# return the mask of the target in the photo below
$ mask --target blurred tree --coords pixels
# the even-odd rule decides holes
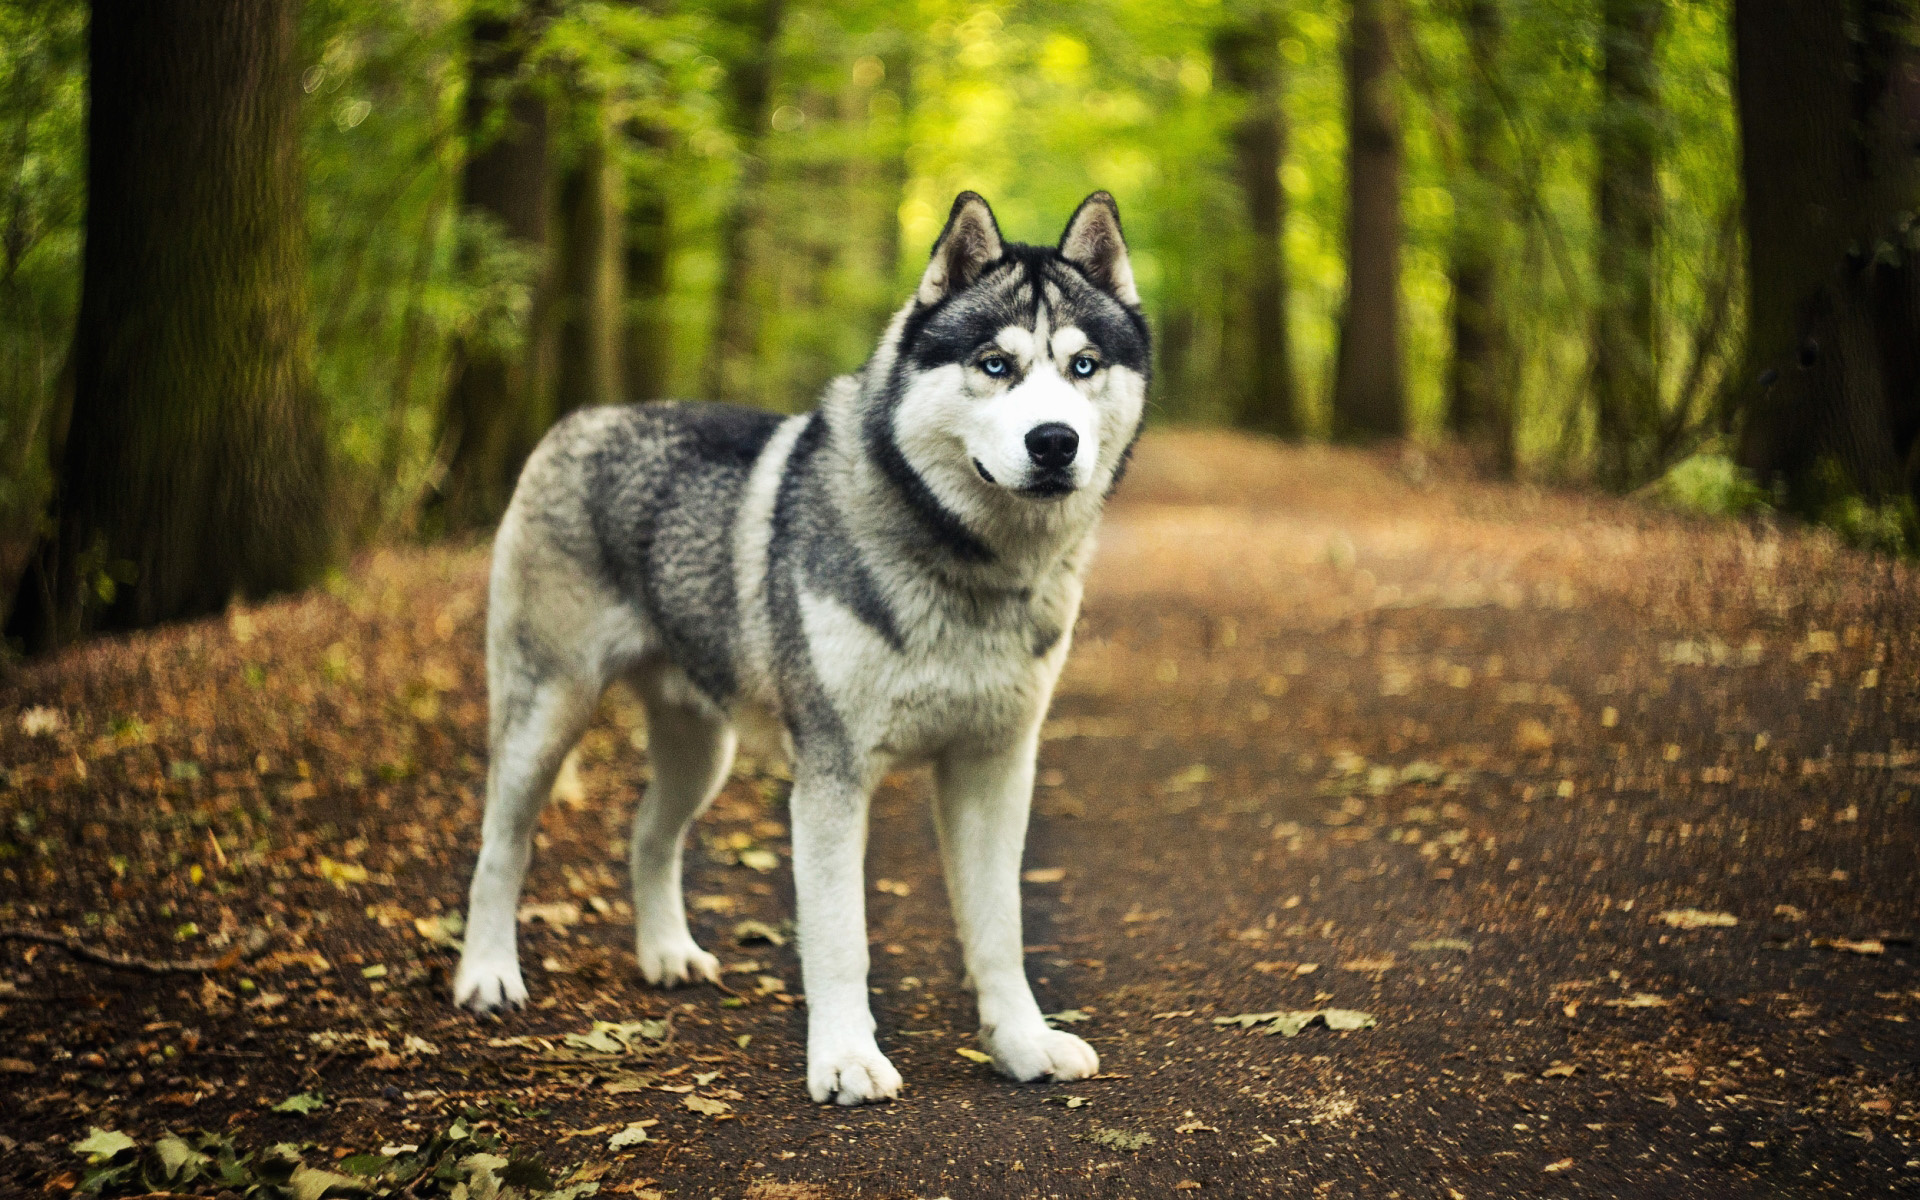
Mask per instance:
[[[0,6],[0,622],[4,619],[17,583],[35,547],[56,461],[64,440],[72,399],[72,361],[66,350],[78,294],[79,228],[84,202],[84,91],[87,15],[82,0],[41,0]]]
[[[87,138],[88,208],[70,435],[62,457],[52,517],[8,630],[33,651],[65,644],[92,630],[141,627],[221,609],[235,593],[253,595],[307,583],[329,560],[328,447],[310,371],[301,167],[297,0],[151,0],[95,4],[90,32],[91,104]]]
[[[750,280],[754,266],[753,237],[762,219],[762,195],[768,171],[763,145],[770,124],[775,65],[786,0],[739,0],[729,15],[734,51],[727,73],[729,119],[734,131],[739,171],[721,221],[719,242],[720,276],[715,303],[713,332],[704,372],[705,398],[748,401],[758,398],[754,362],[759,346],[760,317],[750,297]]]
[[[1272,0],[1257,0],[1240,6],[1215,32],[1211,43],[1216,83],[1237,110],[1230,129],[1237,181],[1246,213],[1246,227],[1227,265],[1237,300],[1226,332],[1233,418],[1242,427],[1285,437],[1298,436],[1301,423],[1291,350],[1284,257],[1285,195],[1279,179],[1287,134],[1282,99],[1279,15]]]
[[[1663,129],[1656,54],[1667,0],[1605,0],[1602,7],[1600,111],[1596,136],[1596,220],[1597,290],[1593,327],[1592,372],[1596,408],[1597,478],[1606,485],[1623,490],[1644,482],[1662,466],[1660,389],[1656,361],[1655,255],[1661,208],[1658,172]]]
[[[1405,435],[1408,424],[1404,385],[1401,316],[1401,143],[1390,28],[1390,0],[1353,0],[1347,38],[1348,205],[1346,234],[1348,287],[1341,325],[1332,408],[1334,436],[1354,440]]]
[[[653,125],[637,124],[627,135],[638,144],[625,178],[625,197],[622,253],[623,321],[621,334],[623,398],[634,402],[667,397],[672,368],[671,289],[671,249],[670,198],[659,161],[666,151],[667,134]]]
[[[1914,545],[1913,497],[1920,496],[1920,311],[1920,230],[1914,212],[1920,197],[1920,53],[1916,53],[1914,6],[1894,0],[1855,0],[1785,5],[1736,0],[1734,22],[1750,286],[1747,366],[1738,388],[1747,413],[1738,456],[1746,467],[1784,484],[1792,503],[1834,518],[1850,499],[1894,508],[1898,525],[1876,540]]]
[[[1514,459],[1511,379],[1501,288],[1500,249],[1509,220],[1503,197],[1505,180],[1500,157],[1501,129],[1494,79],[1502,57],[1502,17],[1499,0],[1460,0],[1457,10],[1467,49],[1460,105],[1460,152],[1453,185],[1455,227],[1450,256],[1452,354],[1448,366],[1446,419],[1448,430],[1468,448],[1480,468],[1497,474],[1512,474]]]
[[[470,232],[463,253],[477,260],[488,238],[502,238],[541,256],[550,239],[548,99],[529,79],[528,53],[534,33],[532,16],[522,13],[507,17],[483,14],[472,19],[465,119],[470,148],[460,187]],[[485,526],[503,512],[522,462],[542,428],[548,375],[540,334],[545,312],[535,311],[515,338],[496,330],[470,333],[460,343],[443,413],[443,440],[453,448],[441,492],[441,519],[448,530]],[[536,284],[536,310],[546,286]]]
[[[555,366],[555,416],[586,406],[619,402],[622,390],[619,374],[621,213],[611,158],[605,99],[577,87],[569,90],[571,148],[559,181],[560,245],[555,302],[558,337]]]

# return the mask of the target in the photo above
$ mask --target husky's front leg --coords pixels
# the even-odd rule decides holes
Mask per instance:
[[[995,751],[951,749],[938,763],[936,821],[946,878],[967,969],[977,993],[981,1042],[1002,1072],[1022,1082],[1047,1077],[1057,1081],[1086,1078],[1099,1072],[1098,1055],[1082,1038],[1047,1026],[1024,974],[1019,873],[1030,807],[1038,732],[1037,724],[1016,746]]]
[[[790,801],[800,955],[808,1012],[808,1087],[814,1101],[852,1105],[894,1098],[901,1087],[901,1077],[877,1046],[867,987],[869,960],[864,913],[863,866],[869,797],[864,787],[821,772],[808,771],[802,763]]]

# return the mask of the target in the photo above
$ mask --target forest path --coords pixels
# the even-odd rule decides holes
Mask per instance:
[[[877,798],[868,872],[879,1041],[908,1080],[898,1103],[849,1112],[806,1102],[781,783],[749,763],[700,826],[687,865],[696,934],[730,966],[729,989],[660,994],[636,981],[620,839],[644,769],[633,705],[613,697],[583,745],[582,794],[549,806],[532,877],[523,953],[535,1005],[496,1022],[449,1009],[442,914],[459,910],[475,844],[483,752],[480,550],[380,553],[324,591],[65,656],[0,683],[3,920],[163,957],[275,926],[267,956],[211,979],[138,980],[43,952],[4,960],[4,1182],[33,1187],[76,1164],[63,1143],[97,1124],[148,1140],[164,1128],[226,1128],[246,1147],[288,1140],[355,1150],[419,1141],[470,1105],[515,1147],[598,1171],[603,1193],[728,1198],[1108,1196],[1882,1196],[1920,1192],[1920,808],[1920,598],[1913,569],[1848,553],[1819,532],[1687,521],[1624,502],[1459,481],[1415,454],[1281,447],[1213,433],[1150,436],[1110,516],[1043,752],[1025,888],[1029,969],[1047,1011],[1062,1010],[1102,1054],[1104,1075],[1075,1085],[1015,1086],[978,1064],[919,774],[890,781]],[[1332,1007],[1371,1014],[1373,1027],[1280,1036],[1215,1018]],[[673,1016],[669,1042],[605,1042],[567,1046],[591,1022]],[[266,1111],[295,1092],[325,1097],[307,1116]],[[609,1135],[652,1118],[646,1143],[608,1150]]]

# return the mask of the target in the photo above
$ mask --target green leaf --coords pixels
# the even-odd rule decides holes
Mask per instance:
[[[394,1164],[395,1160],[379,1154],[363,1153],[353,1155],[340,1160],[336,1165],[343,1171],[356,1176],[368,1178],[376,1178],[387,1172]]]
[[[291,1200],[319,1200],[330,1192],[339,1191],[365,1195],[368,1187],[360,1181],[347,1176],[307,1167],[303,1164],[294,1168],[287,1185]]]
[[[126,1181],[138,1167],[138,1163],[130,1161],[122,1164],[93,1167],[84,1173],[77,1189],[83,1194],[95,1194]]]
[[[123,1153],[137,1148],[137,1143],[131,1138],[116,1130],[106,1130],[93,1126],[88,1137],[73,1144],[70,1148],[74,1153],[87,1155],[91,1163],[97,1165],[108,1161]]]
[[[289,1097],[273,1107],[270,1111],[276,1113],[300,1115],[308,1114],[324,1106],[325,1100],[319,1093],[300,1093]]]
[[[197,1150],[184,1139],[176,1135],[168,1134],[156,1141],[153,1151],[167,1180],[172,1181],[185,1175],[182,1181],[189,1181],[199,1174],[199,1168],[212,1161],[209,1156]]]

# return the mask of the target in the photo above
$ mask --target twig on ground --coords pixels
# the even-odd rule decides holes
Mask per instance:
[[[153,975],[180,974],[206,974],[227,970],[253,958],[263,951],[272,938],[265,929],[256,929],[242,942],[217,959],[185,960],[162,960],[112,954],[75,939],[39,930],[17,927],[0,927],[0,942],[19,941],[51,946],[78,960],[111,969]]]

